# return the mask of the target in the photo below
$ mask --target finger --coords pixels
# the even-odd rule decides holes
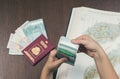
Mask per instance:
[[[56,60],[54,65],[58,66],[67,61],[69,59],[65,58],[60,58],[62,59],[58,59],[57,62]]]
[[[87,35],[82,35],[80,36],[74,39],[82,40],[85,40],[89,38],[89,36]]]
[[[77,44],[81,44],[85,46],[88,44],[88,40],[80,40],[76,39],[78,40],[72,40],[72,43]]]
[[[48,56],[54,57],[55,57],[55,56],[57,52],[56,48],[55,50],[54,48],[50,53],[50,55]]]
[[[89,43],[88,39],[87,41],[86,39],[86,37],[84,40],[80,39],[73,40],[71,41],[75,44],[78,44],[79,45],[78,52],[87,52],[87,47]]]
[[[83,35],[81,36],[80,36],[75,39],[71,40],[72,43],[78,44],[80,40],[88,40],[89,38],[89,36],[87,35]]]
[[[79,44],[79,40],[78,39],[74,39],[70,41],[75,44]]]

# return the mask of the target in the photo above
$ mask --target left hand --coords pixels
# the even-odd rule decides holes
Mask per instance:
[[[51,51],[47,61],[42,71],[42,73],[40,79],[53,79],[53,73],[63,62],[67,61],[67,58],[65,58],[57,59],[56,56],[57,51],[55,49]]]
[[[51,51],[47,61],[44,67],[45,68],[50,72],[52,72],[56,70],[63,62],[67,61],[67,58],[62,58],[60,59],[56,58],[56,55],[57,51],[55,49]]]

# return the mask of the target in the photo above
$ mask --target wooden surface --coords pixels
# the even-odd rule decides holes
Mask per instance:
[[[67,29],[67,25],[70,17],[71,11],[73,7],[78,7],[83,6],[100,9],[104,10],[115,11],[120,12],[120,0],[0,0],[0,41],[0,79],[39,79],[40,74],[43,67],[48,56],[46,57],[40,62],[35,66],[33,66],[23,57],[25,56],[16,56],[8,55],[8,49],[6,48],[10,34],[11,32],[12,34],[15,30],[16,29],[27,20],[32,20],[42,18],[44,19],[44,21],[46,28],[47,33],[49,38],[53,43],[55,45],[57,45],[59,38],[61,35],[65,35]]]

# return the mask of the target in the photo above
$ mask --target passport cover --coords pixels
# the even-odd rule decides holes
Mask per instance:
[[[24,49],[22,51],[23,55],[24,53],[25,58],[27,58],[29,62],[33,65],[37,64],[40,60],[41,62],[41,59],[45,57],[54,47],[54,46],[45,36],[41,34],[40,36],[31,43]]]

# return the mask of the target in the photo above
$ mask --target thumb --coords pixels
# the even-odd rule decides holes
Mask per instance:
[[[71,42],[75,44],[78,44],[80,42],[76,39],[72,39]]]

